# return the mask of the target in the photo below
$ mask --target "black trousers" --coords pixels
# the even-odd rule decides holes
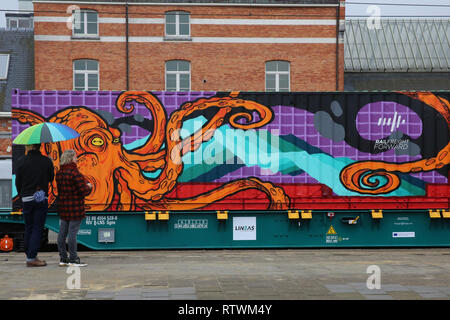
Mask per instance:
[[[24,244],[26,256],[28,261],[36,259],[41,243],[42,235],[48,211],[48,200],[38,203],[34,201],[26,202],[23,203],[23,213],[25,225],[25,229]]]

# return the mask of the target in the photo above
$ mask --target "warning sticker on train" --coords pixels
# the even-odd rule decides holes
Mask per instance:
[[[327,232],[326,237],[326,243],[329,244],[337,244],[338,242],[338,237],[337,233],[333,227],[332,225],[331,225]]]

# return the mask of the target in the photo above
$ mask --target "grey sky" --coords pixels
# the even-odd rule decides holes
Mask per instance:
[[[367,13],[368,6],[375,4],[379,4],[381,17],[390,16],[419,16],[423,17],[430,16],[446,16],[450,19],[450,0],[375,0],[346,0],[346,16],[350,16],[354,15],[361,16],[368,16],[371,14]],[[414,4],[418,4],[421,6],[414,6]],[[402,5],[392,5],[394,4],[404,4]],[[381,5],[386,4],[388,5]]]
[[[450,18],[450,0],[373,0],[346,0],[346,16],[366,16],[370,15],[367,11],[368,6],[374,3],[379,4],[381,16],[446,16]],[[0,10],[10,10],[18,9],[18,0],[0,0]],[[5,27],[5,11],[0,11],[0,27]],[[395,5],[381,5],[384,4],[393,4],[391,3],[400,4],[408,4],[399,6]],[[421,4],[421,6],[413,6],[413,4]]]
[[[0,9],[3,10],[14,10],[18,9],[18,0],[0,0]],[[4,28],[6,25],[5,15],[5,11],[0,11],[0,28]]]

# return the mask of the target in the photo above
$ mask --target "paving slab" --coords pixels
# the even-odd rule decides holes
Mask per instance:
[[[396,284],[383,284],[381,288],[382,289],[385,291],[390,292],[394,291],[397,292],[402,292],[409,291],[410,289],[402,285]]]
[[[392,296],[383,294],[374,294],[376,295],[363,294],[364,297],[368,300],[394,300],[394,298]]]
[[[443,298],[448,299],[449,297],[449,296],[443,293],[439,292],[435,292],[433,293],[419,293],[420,296],[424,298],[430,299],[434,298],[445,299]]]
[[[329,285],[325,285],[325,286],[330,292],[335,293],[343,293],[356,292],[356,289],[349,285],[333,284]]]

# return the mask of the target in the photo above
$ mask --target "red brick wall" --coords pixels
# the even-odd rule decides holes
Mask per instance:
[[[11,119],[6,117],[0,117],[0,133],[2,133],[2,135],[0,135],[0,156],[10,156],[12,155],[11,142],[11,136],[10,138],[11,130]],[[8,135],[3,135],[3,134],[7,134]]]
[[[291,73],[291,91],[336,91],[336,43],[300,44],[194,43],[189,41],[167,41],[158,43],[129,43],[130,89],[165,90],[165,79],[164,75],[165,61],[175,59],[187,60],[191,62],[191,90],[220,90],[265,91],[265,62],[269,60],[283,60],[290,61]],[[72,60],[86,58],[98,60],[100,67],[100,90],[126,90],[126,54],[124,42],[102,42],[89,40],[84,42],[72,41],[65,42],[35,41],[35,58],[36,90],[73,90]],[[335,19],[336,7],[250,7],[240,6],[226,7],[210,6],[141,6],[129,5],[129,18],[164,18],[164,12],[172,10],[182,10],[191,12],[191,19],[209,18],[226,19]],[[336,38],[336,27],[332,25],[305,26],[213,25],[203,25],[191,24],[191,37],[250,37],[297,38],[301,37]],[[67,28],[65,23],[45,22],[35,21],[35,35],[71,35],[71,30]],[[130,24],[129,29],[129,36],[164,36],[164,24]],[[66,12],[67,4],[35,3],[35,16],[57,16],[70,17]],[[82,5],[81,9],[93,9],[99,11],[99,17],[125,18],[125,8],[121,5]],[[125,36],[125,24],[100,23],[99,28],[99,36]],[[339,90],[343,90],[344,84],[343,44],[340,43]],[[344,9],[341,9],[341,19],[344,19]]]

